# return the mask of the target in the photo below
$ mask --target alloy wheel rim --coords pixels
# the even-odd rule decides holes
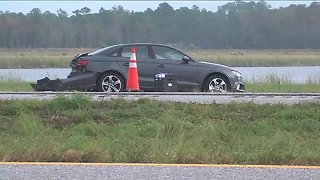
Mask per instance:
[[[211,92],[227,92],[227,85],[223,79],[219,78],[215,78],[211,80],[209,84],[208,91]]]
[[[113,75],[109,75],[105,77],[102,82],[102,87],[103,91],[108,92],[119,92],[121,89],[121,81],[117,76]]]

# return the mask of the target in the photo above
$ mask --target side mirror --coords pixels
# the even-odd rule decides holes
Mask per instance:
[[[184,62],[189,62],[190,60],[191,59],[187,56],[183,56],[182,59]]]

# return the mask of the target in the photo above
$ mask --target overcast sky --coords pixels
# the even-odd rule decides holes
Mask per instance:
[[[72,15],[72,11],[86,7],[90,8],[93,13],[99,12],[100,8],[102,7],[105,9],[110,9],[114,6],[121,5],[125,9],[135,11],[143,11],[149,8],[155,10],[161,2],[167,2],[175,9],[182,7],[186,7],[190,8],[194,5],[197,5],[200,9],[204,8],[211,11],[217,11],[218,7],[225,4],[229,2],[235,2],[233,1],[0,1],[0,11],[7,12],[5,11],[16,12],[16,13],[21,12],[25,14],[30,12],[34,8],[39,8],[42,12],[49,11],[53,13],[56,13],[58,9],[66,10],[69,15]],[[292,4],[305,4],[308,6],[314,1],[265,1],[272,6],[272,8],[286,7]]]

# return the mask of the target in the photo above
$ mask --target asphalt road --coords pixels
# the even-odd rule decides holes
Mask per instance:
[[[105,93],[99,93],[88,92],[84,93],[81,93],[90,96],[94,100],[102,101],[106,100],[110,100],[112,98],[122,98],[130,100],[136,100],[142,98],[150,98],[162,101],[193,103],[209,104],[212,103],[221,104],[233,102],[239,103],[246,102],[250,102],[258,104],[270,104],[281,103],[286,104],[309,103],[320,103],[320,93],[205,93],[191,92],[187,93],[173,92],[137,92]],[[0,92],[0,99],[4,100],[5,99],[51,99],[55,98],[59,96],[70,96],[75,94],[75,92]]]
[[[320,180],[320,167],[311,166],[307,167],[271,166],[257,166],[225,165],[188,165],[166,164],[95,164],[45,163],[37,163],[33,164],[25,163],[0,163],[0,180],[23,179],[31,179],[35,180],[40,179],[60,179],[84,179],[88,180],[107,179],[135,179],[133,180],[142,179],[207,179],[228,179],[265,180],[273,179],[282,180],[302,180],[300,179],[316,180]]]

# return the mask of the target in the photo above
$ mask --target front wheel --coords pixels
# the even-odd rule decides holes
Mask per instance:
[[[226,78],[220,75],[212,75],[208,77],[204,83],[203,90],[207,92],[223,92],[221,93],[229,92],[231,88]]]
[[[120,74],[112,72],[108,72],[103,74],[102,74],[98,80],[97,85],[97,90],[101,92],[118,92],[123,91],[125,87],[125,83],[123,78]]]

